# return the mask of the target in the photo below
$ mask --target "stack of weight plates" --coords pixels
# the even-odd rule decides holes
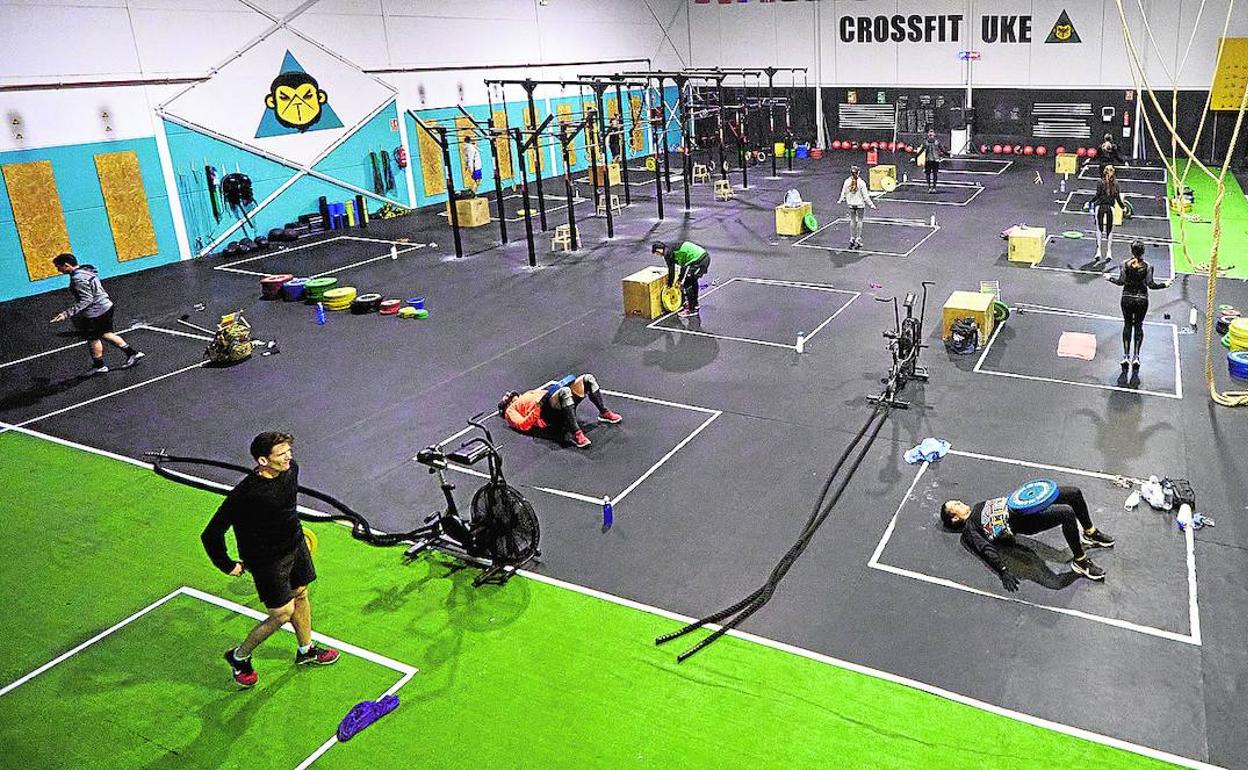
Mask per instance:
[[[1248,380],[1248,351],[1232,351],[1227,355],[1229,373],[1231,377],[1242,380]]]
[[[300,301],[304,298],[306,279],[298,278],[293,278],[282,285],[282,295],[284,300],[290,302],[295,302]]]
[[[1232,306],[1227,304],[1220,305],[1216,311],[1215,332],[1220,336],[1226,335],[1229,331],[1229,324],[1235,319],[1240,317],[1240,313]]]
[[[402,307],[402,300],[394,299],[386,299],[379,302],[378,312],[382,315],[397,315]]]
[[[348,310],[357,296],[357,290],[353,287],[339,287],[326,290],[323,295],[324,306],[326,310],[335,311],[341,311]]]
[[[362,315],[379,311],[382,298],[380,294],[372,293],[357,296],[350,305],[350,313],[357,315]]]
[[[305,296],[308,303],[315,304],[324,300],[327,291],[337,286],[337,278],[331,277],[323,277],[308,279],[305,284]]]
[[[1248,319],[1242,318],[1236,318],[1229,323],[1227,337],[1229,341],[1229,348],[1233,351],[1243,351],[1248,350]]]
[[[262,299],[271,300],[280,298],[283,286],[288,282],[294,278],[290,273],[264,276],[261,280]]]

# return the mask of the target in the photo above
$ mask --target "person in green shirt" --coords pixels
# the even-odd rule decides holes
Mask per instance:
[[[663,257],[668,270],[667,284],[674,287],[677,283],[677,270],[679,266],[679,281],[684,299],[684,306],[679,312],[679,317],[688,317],[698,315],[701,310],[698,299],[699,279],[708,272],[710,264],[709,254],[706,249],[691,242],[685,241],[673,251],[666,242],[657,241],[652,244],[652,253]]]

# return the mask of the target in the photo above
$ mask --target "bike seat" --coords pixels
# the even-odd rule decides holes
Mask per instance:
[[[479,461],[490,453],[490,446],[482,439],[478,437],[465,442],[457,449],[446,456],[446,458],[460,465],[472,465]]]
[[[435,446],[431,446],[419,451],[415,459],[419,463],[436,470],[444,470],[447,466],[447,457]]]

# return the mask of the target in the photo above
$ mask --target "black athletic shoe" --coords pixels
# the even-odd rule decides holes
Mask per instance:
[[[254,687],[258,680],[258,676],[252,665],[250,657],[245,660],[240,661],[235,659],[234,654],[236,648],[231,648],[224,653],[224,658],[231,667],[234,681],[241,687],[248,688]]]
[[[1081,532],[1080,537],[1081,543],[1087,547],[1112,548],[1115,543],[1115,538],[1098,529],[1091,533]]]
[[[126,369],[135,366],[141,359],[145,357],[144,353],[140,351],[136,351],[128,356],[125,362],[121,368]]]
[[[1082,561],[1076,560],[1072,560],[1071,564],[1073,571],[1090,580],[1099,582],[1104,580],[1106,575],[1105,570],[1096,565],[1089,559],[1085,557]]]
[[[339,660],[340,654],[338,650],[314,644],[306,653],[297,652],[295,658],[295,665],[302,665],[313,664],[320,665],[331,665]]]

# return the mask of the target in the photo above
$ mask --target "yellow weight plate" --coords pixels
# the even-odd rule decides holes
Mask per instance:
[[[318,547],[318,539],[315,533],[311,530],[305,527],[302,531],[310,554],[314,557],[317,555]]]
[[[669,312],[676,311],[681,307],[683,298],[680,287],[676,286],[670,286],[663,289],[660,298],[663,309]]]
[[[890,176],[884,176],[880,178],[880,187],[886,192],[892,192],[896,190],[897,186],[897,182],[895,178]]]

